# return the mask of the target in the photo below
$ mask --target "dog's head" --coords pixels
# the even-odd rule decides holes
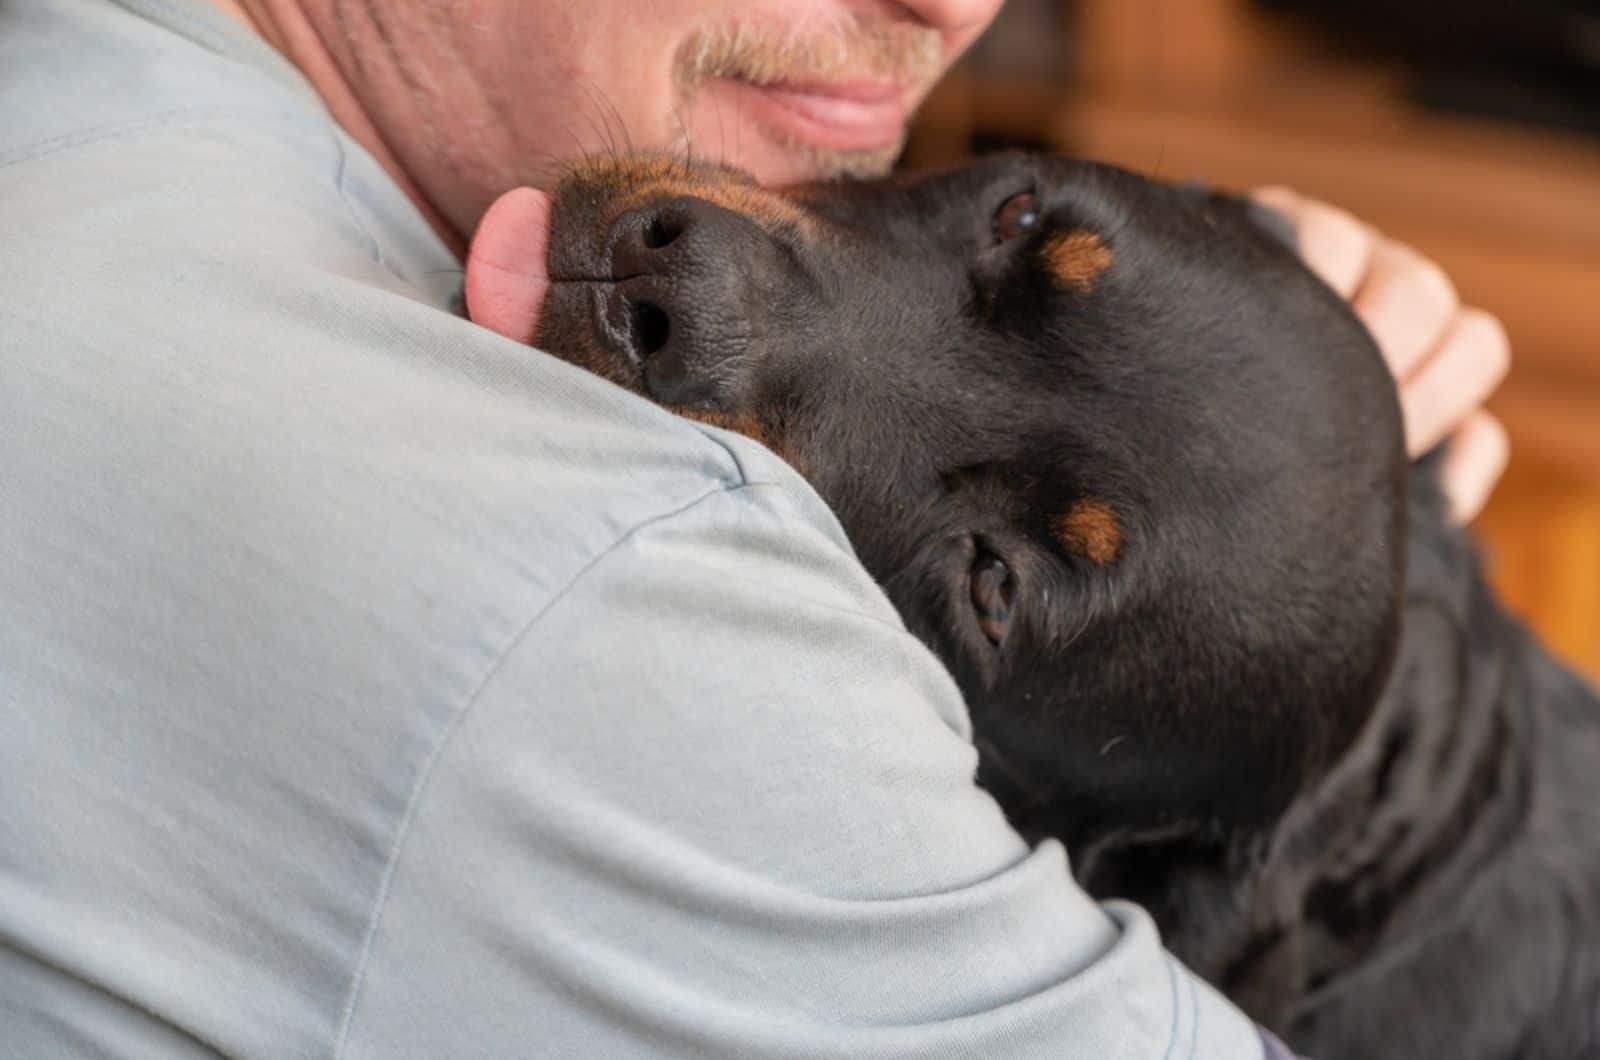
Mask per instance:
[[[1402,570],[1404,462],[1394,389],[1372,341],[1346,307],[1235,201],[1153,182],[1114,168],[1058,158],[1006,157],[931,176],[771,193],[732,171],[646,158],[586,162],[498,236],[492,213],[474,259],[503,257],[511,239],[543,251],[544,270],[519,290],[497,290],[513,272],[468,268],[473,314],[682,412],[750,434],[790,461],[834,508],[862,559],[916,632],[951,668],[971,705],[986,780],[1024,828],[1082,841],[1114,834],[1215,832],[1266,822],[1349,743],[1374,701],[1391,659]]]

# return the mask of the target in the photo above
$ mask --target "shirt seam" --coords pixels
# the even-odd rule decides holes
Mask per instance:
[[[119,2],[125,9],[215,55],[281,81],[297,79],[300,73],[261,41],[237,27],[220,25],[213,15],[184,9],[165,0],[144,0],[140,3]],[[232,106],[188,109],[134,121],[97,132],[86,131],[55,138],[64,142],[58,150],[37,152],[38,144],[19,149],[19,157],[8,161],[9,152],[0,155],[0,168],[92,143],[102,142],[149,129],[167,128],[181,123],[180,116],[202,114],[225,115],[250,114],[310,125],[313,114],[266,111],[257,108]],[[314,119],[331,141],[336,156],[335,186],[343,209],[366,241],[373,260],[388,271],[400,275],[387,263],[380,244],[350,198],[348,178],[348,149],[337,125],[323,109]],[[322,107],[324,102],[302,80],[295,86]],[[272,69],[266,60],[270,58],[284,64],[285,69]],[[65,142],[84,137],[79,143]]]
[[[203,4],[198,7],[176,4],[168,0],[113,0],[133,17],[144,20],[219,57],[254,69],[294,88],[309,98],[321,102],[307,81],[292,63],[263,39],[228,15]]]
[[[147,132],[157,132],[190,125],[197,125],[227,117],[248,116],[302,126],[309,124],[305,115],[238,105],[187,108],[138,118],[124,122],[78,130],[46,138],[0,152],[0,170],[29,162],[33,162],[81,148],[114,141]]]
[[[1170,1022],[1167,1045],[1163,1052],[1163,1060],[1170,1060],[1174,1047],[1178,1044],[1180,1028],[1181,982],[1182,978],[1174,961],[1168,955],[1164,961],[1168,973],[1169,991],[1171,1003]]]
[[[1190,1044],[1188,1054],[1190,1060],[1194,1060],[1199,1048],[1201,1037],[1201,1026],[1202,1010],[1199,1000],[1199,990],[1192,978],[1186,977],[1185,982],[1191,1008]]]
[[[220,55],[224,54],[220,40],[211,33],[216,27],[206,19],[199,16],[196,10],[181,7],[165,0],[144,0],[140,3],[128,3],[123,0],[117,0],[118,4],[137,17],[143,17],[161,27],[171,30],[208,50]],[[160,9],[156,12],[140,10],[141,7]]]
[[[458,731],[487,688],[542,619],[577,586],[590,571],[642,532],[679,518],[709,500],[753,489],[779,488],[774,483],[724,482],[671,510],[636,523],[587,560],[560,588],[547,596],[509,642],[448,721],[415,780],[385,864],[341,1014],[331,1056],[336,1060],[344,1055],[357,1011],[372,953],[405,842],[436,767]]]
[[[368,243],[372,259],[381,267],[399,277],[398,271],[390,267],[386,261],[379,243],[360,216],[348,192],[347,181],[347,149],[339,130],[330,123],[327,132],[336,152],[335,182],[337,193],[347,215]]]
[[[750,469],[738,452],[736,447],[723,438],[718,436],[715,430],[685,417],[674,416],[692,424],[695,429],[703,438],[722,449],[733,464],[734,472],[742,483],[753,485],[761,484],[768,485],[781,485],[778,483],[752,474]]]
[[[98,145],[116,142],[143,134],[196,126],[242,116],[280,122],[308,133],[319,132],[330,142],[334,155],[334,191],[345,214],[364,240],[372,260],[393,274],[400,275],[387,262],[378,241],[351,201],[348,178],[348,150],[338,129],[321,117],[242,106],[215,106],[184,109],[58,135],[0,152],[0,171]]]

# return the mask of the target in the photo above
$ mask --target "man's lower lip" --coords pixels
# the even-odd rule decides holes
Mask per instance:
[[[795,139],[830,151],[869,151],[897,145],[903,135],[908,114],[903,91],[897,87],[874,84],[834,86],[775,85],[759,86],[737,81],[723,82],[736,96],[740,106],[748,108],[753,117],[769,125],[786,129]]]

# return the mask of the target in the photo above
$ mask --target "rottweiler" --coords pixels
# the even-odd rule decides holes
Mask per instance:
[[[1329,1059],[1575,1060],[1600,1057],[1600,718],[1596,697],[1495,603],[1469,539],[1449,522],[1431,463],[1407,464],[1394,385],[1370,337],[1343,300],[1305,270],[1272,217],[1239,199],[1075,159],[1006,155],[943,172],[770,192],[730,168],[626,155],[584,161],[537,203],[547,276],[509,293],[468,269],[468,299],[519,302],[533,343],[684,414],[750,435],[789,461],[834,509],[868,572],[957,679],[972,713],[983,783],[1026,837],[1063,840],[1080,881],[1095,895],[1132,897],[1154,912],[1174,952],[1307,1056]]]

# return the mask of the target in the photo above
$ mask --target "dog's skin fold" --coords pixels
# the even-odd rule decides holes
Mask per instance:
[[[1061,838],[1092,893],[1133,897],[1154,912],[1173,951],[1305,1055],[1323,1060],[1595,1060],[1600,1054],[1600,718],[1592,692],[1548,656],[1491,598],[1469,539],[1450,524],[1429,463],[1407,469],[1393,382],[1360,322],[1242,202],[1079,161],[1011,156],[928,176],[772,193],[727,170],[650,158],[596,159],[573,170],[549,200],[548,294],[528,330],[539,345],[689,415],[754,436],[791,462],[828,502],[911,629],[942,657],[968,697],[985,784],[1025,836]]]
[[[1492,598],[1467,535],[1452,527],[1430,461],[1414,472],[1408,572],[1399,659],[1366,730],[1326,779],[1295,802],[1271,831],[1239,838],[1209,858],[1158,850],[1131,855],[1129,864],[1103,866],[1094,887],[1151,903],[1175,952],[1308,1056],[1515,1058],[1519,1060],[1588,1060],[1599,1055],[1600,940],[1600,727],[1593,693],[1545,652]]]

